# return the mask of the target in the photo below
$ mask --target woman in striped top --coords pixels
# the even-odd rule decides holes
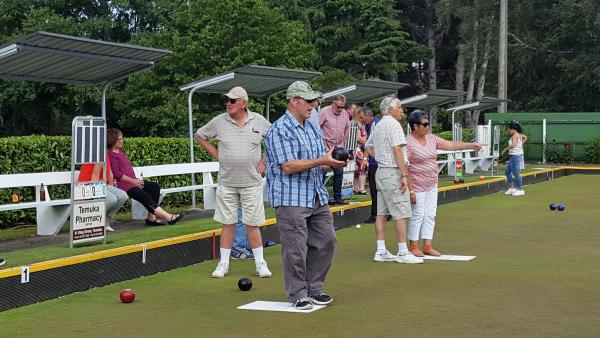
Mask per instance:
[[[437,205],[438,168],[436,162],[438,149],[451,151],[471,149],[478,152],[483,145],[475,143],[455,142],[445,140],[429,132],[429,121],[427,113],[416,109],[409,116],[408,121],[412,131],[407,140],[407,151],[409,163],[408,170],[410,179],[409,183],[412,208],[412,214],[408,226],[408,238],[410,242],[410,250],[417,258],[425,255],[440,256],[439,252],[432,247],[432,243]],[[419,250],[419,242],[422,238],[423,242],[423,251]]]

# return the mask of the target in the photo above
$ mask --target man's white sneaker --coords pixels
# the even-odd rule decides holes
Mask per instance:
[[[228,274],[228,267],[229,267],[227,263],[220,261],[217,266],[215,270],[213,271],[212,276],[214,278],[222,278]]]
[[[268,269],[267,262],[265,261],[261,261],[256,263],[256,273],[259,278],[268,278],[272,276],[272,274],[270,270]]]
[[[385,254],[382,254],[378,251],[377,250],[373,259],[374,262],[390,262],[395,260],[396,258],[396,256],[395,256],[388,251],[385,252]]]
[[[505,195],[511,195],[515,193],[516,191],[517,190],[513,188],[509,188],[505,193]]]
[[[512,194],[512,196],[524,196],[525,194],[524,190],[520,189],[515,190]]]
[[[410,264],[421,264],[425,261],[423,259],[415,256],[411,253],[409,251],[409,253],[402,255],[398,255],[395,260],[397,263]]]

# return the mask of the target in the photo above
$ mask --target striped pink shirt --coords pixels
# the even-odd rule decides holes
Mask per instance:
[[[437,149],[442,139],[435,135],[431,134],[425,136],[426,142],[425,146],[420,143],[410,134],[407,138],[407,149],[409,164],[408,171],[410,176],[412,191],[419,192],[427,191],[436,186],[438,182],[437,155]]]

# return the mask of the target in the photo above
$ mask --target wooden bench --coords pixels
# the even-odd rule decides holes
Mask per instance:
[[[10,189],[26,187],[35,187],[36,201],[0,205],[0,211],[16,210],[36,208],[37,235],[56,235],[67,220],[70,214],[70,199],[63,199],[51,200],[50,188],[54,185],[63,185],[71,183],[71,171],[62,171],[60,172],[50,172],[0,175],[0,189]],[[189,163],[134,167],[135,172],[138,177],[142,171],[144,178],[163,176],[190,174],[203,174],[203,180],[201,184],[161,189],[161,199],[169,193],[197,190],[203,190],[203,196],[204,208],[210,210],[215,208],[216,198],[216,184],[213,180],[212,174],[219,171],[218,162],[204,162],[202,163]],[[144,219],[146,210],[138,202],[132,201],[132,215],[137,215],[138,219]],[[45,201],[40,201],[40,193],[41,183],[46,188]],[[76,171],[75,178],[80,174]]]

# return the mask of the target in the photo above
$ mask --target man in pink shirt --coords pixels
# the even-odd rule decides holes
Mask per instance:
[[[319,123],[325,142],[326,152],[339,147],[343,147],[345,142],[348,137],[349,133],[350,122],[349,115],[345,108],[346,103],[346,99],[344,95],[336,95],[331,105],[320,110],[319,117]],[[343,168],[333,168],[333,200],[328,204],[348,204],[348,202],[342,200],[341,192],[343,176]]]

